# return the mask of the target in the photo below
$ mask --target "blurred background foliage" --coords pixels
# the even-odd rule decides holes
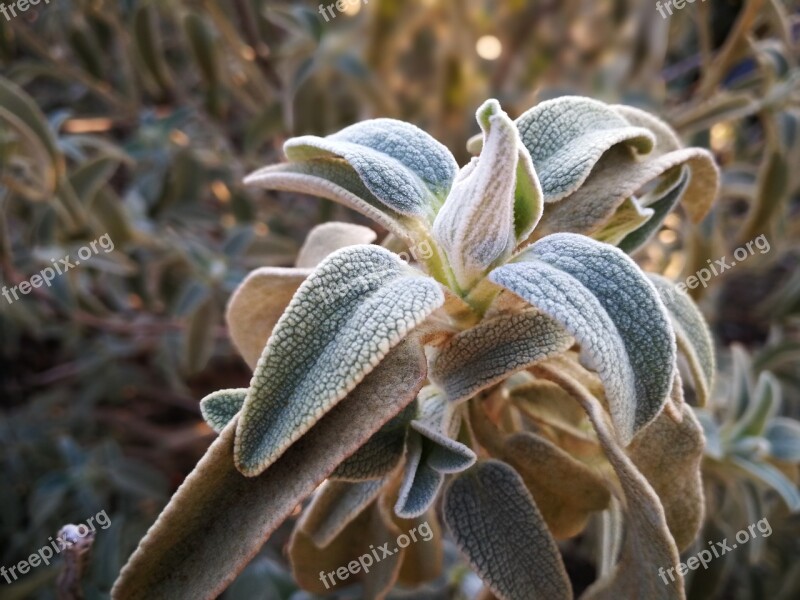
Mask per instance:
[[[712,148],[723,171],[723,188],[713,213],[696,228],[676,213],[637,259],[647,268],[680,280],[763,233],[771,248],[692,291],[715,331],[721,366],[715,401],[704,418],[709,430],[741,419],[750,404],[770,406],[761,427],[709,449],[707,539],[720,539],[766,515],[776,534],[689,582],[690,598],[797,598],[800,591],[800,521],[780,501],[798,481],[800,434],[785,422],[800,415],[800,4],[784,0],[715,0],[690,4],[663,19],[651,1],[620,0],[422,0],[351,2],[324,15],[315,3],[256,0],[50,0],[0,24],[0,285],[12,287],[107,232],[116,247],[10,304],[0,297],[0,565],[25,559],[67,522],[79,523],[105,509],[113,525],[98,535],[86,580],[87,598],[104,598],[126,557],[212,439],[199,414],[197,399],[222,387],[246,387],[250,374],[226,337],[222,315],[229,294],[248,271],[262,265],[290,265],[307,230],[324,220],[362,221],[358,215],[324,200],[248,190],[240,182],[249,170],[280,160],[283,140],[302,133],[327,134],[361,119],[383,116],[412,121],[449,146],[463,165],[466,140],[477,131],[473,112],[483,99],[496,96],[513,117],[545,98],[572,93],[641,106],[667,119],[688,143]],[[224,596],[228,598],[309,598],[293,584],[281,552],[288,531],[280,530]],[[473,598],[481,586],[449,549],[447,574],[413,598]],[[0,581],[1,598],[54,598],[57,567],[39,567],[11,587]],[[577,539],[563,546],[576,591],[594,578],[590,540]],[[744,456],[778,471],[786,481],[762,479],[727,468]],[[784,435],[783,455],[768,452],[775,435]]]

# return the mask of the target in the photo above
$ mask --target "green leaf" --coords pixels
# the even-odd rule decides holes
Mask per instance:
[[[230,298],[225,315],[230,336],[236,348],[250,367],[254,369],[275,325],[300,285],[312,271],[308,269],[298,269],[275,267],[263,267],[250,272]]]
[[[217,597],[259,550],[271,534],[292,512],[335,468],[416,397],[426,375],[424,354],[418,345],[409,341],[401,344],[341,402],[262,474],[252,478],[243,476],[234,466],[233,451],[236,423],[229,424],[178,490],[123,569],[112,591],[112,596],[135,600],[162,597],[176,600]]]
[[[762,435],[768,423],[777,412],[781,402],[781,393],[780,384],[772,374],[765,371],[760,374],[748,408],[729,433],[728,439],[735,440],[745,437]]]
[[[683,196],[689,180],[689,169],[685,166],[681,166],[677,172],[679,173],[677,182],[659,195],[658,190],[654,193],[655,199],[645,205],[654,212],[651,217],[642,226],[625,236],[617,245],[622,251],[632,254],[640,249],[659,231],[664,220],[677,204],[678,200]]]
[[[511,291],[563,326],[581,345],[583,355],[603,381],[615,427],[625,445],[660,412],[672,388],[672,374],[676,359],[675,338],[666,311],[655,289],[633,261],[617,249],[579,235],[565,233],[549,236],[535,243],[516,257],[515,261],[494,270],[488,278]]]
[[[442,348],[431,369],[431,378],[444,390],[450,402],[461,402],[504,379],[513,373],[568,349],[573,343],[572,337],[555,321],[546,315],[529,311],[515,314],[504,314],[487,320],[451,338]]]
[[[716,369],[713,338],[707,324],[698,308],[688,295],[677,290],[674,283],[659,274],[648,274],[668,311],[675,332],[678,350],[686,357],[694,382],[699,406],[705,406],[709,399],[713,388]]]
[[[632,232],[640,228],[652,218],[654,214],[654,210],[640,205],[639,201],[634,197],[630,197],[624,200],[608,221],[604,224],[602,228],[593,234],[593,238],[612,245],[618,246],[620,242]]]
[[[556,202],[575,192],[586,180],[600,158],[612,147],[621,144],[642,153],[650,152],[656,139],[651,132],[644,128],[631,126],[626,120],[606,104],[589,98],[567,96],[540,103],[519,117],[516,122],[523,142],[530,154],[541,184],[546,203]]]
[[[770,444],[770,455],[779,460],[791,462],[800,462],[800,422],[784,417],[777,417],[769,422],[765,435]]]
[[[285,155],[292,162],[334,157],[344,160],[358,175],[366,187],[376,198],[394,211],[408,216],[431,217],[449,192],[458,169],[457,164],[448,149],[419,128],[407,123],[390,119],[375,119],[353,125],[327,137],[305,136],[289,139],[284,146]]]
[[[430,449],[430,445],[424,444],[422,436],[417,431],[409,432],[407,447],[407,455],[402,482],[395,507],[395,513],[401,518],[412,518],[425,513],[435,500],[444,481],[444,474],[432,468],[427,459]]]
[[[299,268],[314,268],[330,254],[342,248],[355,245],[370,244],[375,241],[377,236],[373,230],[367,227],[349,223],[337,222],[330,222],[315,226],[309,233],[299,253],[295,266]]]
[[[255,370],[238,425],[235,454],[237,467],[245,474],[252,476],[261,472],[374,369],[389,351],[444,302],[444,293],[433,279],[419,275],[394,254],[378,246],[355,246],[340,250],[327,258],[302,284],[276,325]]]
[[[457,281],[462,289],[469,289],[491,266],[506,259],[517,244],[517,224],[520,232],[531,231],[541,215],[542,207],[541,191],[528,154],[522,146],[517,129],[496,100],[487,100],[477,112],[477,118],[484,133],[485,141],[480,157],[474,159],[460,171],[444,204],[437,216],[433,228],[434,236],[447,255]],[[523,177],[518,185],[518,175]]]
[[[91,208],[97,192],[106,184],[119,166],[119,161],[117,157],[109,156],[101,156],[93,160],[83,163],[70,174],[70,183],[74,189],[77,196],[84,205]]]
[[[203,398],[200,402],[201,413],[204,419],[215,432],[220,433],[225,427],[240,411],[245,399],[247,392],[247,388],[240,388],[238,389],[226,389],[217,391],[210,394]]]
[[[572,597],[569,581],[557,546],[549,532],[543,518],[519,475],[507,464],[494,460],[482,462],[455,478],[445,492],[444,503],[444,518],[458,546],[476,572],[497,597],[503,600],[568,599]]]
[[[324,548],[334,540],[350,522],[358,516],[377,496],[387,481],[383,479],[369,481],[351,482],[329,480],[320,489],[304,512],[297,525],[311,540],[319,548]]]

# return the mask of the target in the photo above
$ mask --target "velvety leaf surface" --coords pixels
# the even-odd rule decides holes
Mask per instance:
[[[238,424],[235,451],[237,468],[250,477],[261,472],[351,390],[377,365],[389,351],[444,302],[444,296],[438,284],[430,278],[416,275],[395,255],[378,246],[357,246],[343,249],[328,257],[300,287],[273,331],[256,368]]]
[[[305,533],[318,548],[324,548],[334,540],[350,522],[358,516],[378,495],[386,482],[382,479],[368,481],[352,482],[328,480],[316,494],[298,522],[297,527]]]
[[[408,425],[416,412],[416,403],[411,403],[404,410],[385,425],[351,456],[339,465],[331,475],[332,478],[350,481],[361,481],[380,478],[391,472],[399,463],[402,458],[405,448]]]
[[[373,220],[405,241],[413,243],[414,240],[409,230],[409,223],[406,217],[386,205],[371,193],[353,169],[343,161],[338,159],[320,159],[297,163],[287,163],[268,166],[254,172],[245,178],[245,184],[271,190],[303,193],[328,199],[353,209]]]
[[[676,359],[675,338],[666,311],[655,289],[633,261],[616,248],[575,234],[556,234],[540,240],[518,255],[515,261],[494,270],[490,275],[491,280],[513,292],[559,323],[580,343],[585,357],[602,378],[615,427],[625,444],[660,412],[671,388],[673,367]]]
[[[501,315],[483,322],[454,336],[442,349],[431,369],[431,378],[444,390],[450,402],[461,402],[512,374],[548,357],[566,350],[572,345],[573,339],[557,321],[544,314],[529,312]]]
[[[479,410],[475,410],[475,416],[471,421],[477,439],[493,456],[511,465],[521,477],[542,515],[552,535],[557,539],[572,537],[583,531],[592,512],[604,510],[609,504],[610,496],[602,477],[587,465],[577,460],[543,436],[527,431],[507,435],[499,431],[490,421],[488,415]],[[574,402],[570,396],[569,401]]]
[[[215,432],[220,433],[225,427],[236,415],[240,411],[245,399],[247,392],[247,388],[242,388],[238,389],[226,389],[217,391],[210,394],[201,400],[200,405],[201,413],[204,419]]]
[[[431,216],[449,191],[458,169],[457,164],[448,149],[419,128],[407,123],[390,119],[375,119],[353,125],[327,137],[305,136],[289,139],[284,146],[285,155],[292,161],[306,161],[310,159],[337,157],[342,159],[350,165],[373,195],[393,210],[401,214],[419,216]]]
[[[684,193],[689,181],[689,169],[684,165],[680,170],[677,181],[671,186],[667,185],[665,190],[660,193],[656,192],[652,201],[644,205],[654,212],[651,217],[640,227],[629,234],[616,245],[627,254],[632,254],[643,247],[660,229],[666,216],[671,212]]]
[[[275,267],[262,267],[251,272],[238,287],[229,300],[225,316],[230,336],[237,349],[249,366],[254,369],[260,356],[275,325],[300,285],[312,270]]]
[[[650,152],[656,139],[648,129],[633,126],[609,106],[601,102],[588,98],[567,96],[540,103],[521,115],[516,121],[523,143],[530,153],[535,168],[540,180],[546,203],[555,202],[573,193],[581,186],[603,154],[615,145],[622,143],[639,152]]]
[[[496,460],[489,460],[478,464],[454,479],[445,492],[444,505],[444,518],[458,546],[476,572],[498,597],[504,600],[555,600],[572,598],[570,586],[558,548],[521,478],[509,465]]]
[[[355,245],[370,244],[376,240],[377,236],[372,229],[359,225],[341,222],[329,222],[315,226],[308,234],[299,252],[295,267],[313,269],[330,254],[342,248]]]
[[[655,491],[625,452],[600,401],[576,380],[549,367],[533,367],[539,373],[561,385],[581,403],[591,420],[603,449],[617,476],[621,489],[621,493],[612,488],[619,495],[625,519],[625,533],[618,562],[610,574],[598,580],[581,596],[581,600],[617,600],[621,598],[643,598],[658,600],[685,599],[683,578],[677,570],[679,556],[677,548],[668,528],[663,508]],[[675,579],[674,583],[667,576],[667,584],[658,574],[659,566],[666,570],[672,567]]]
[[[434,236],[446,253],[458,283],[464,289],[468,289],[494,264],[509,256],[516,244],[515,219],[515,201],[517,189],[517,174],[520,161],[527,161],[527,165],[521,165],[522,174],[532,174],[533,179],[520,185],[520,228],[532,230],[531,221],[538,221],[542,209],[541,196],[529,157],[521,145],[518,132],[513,122],[502,110],[497,100],[489,100],[482,105],[476,115],[484,134],[485,142],[480,157],[474,159],[460,171],[444,204],[437,216],[433,228]]]
[[[666,412],[659,415],[631,445],[628,452],[632,461],[649,482],[660,499],[664,509],[666,520],[679,551],[686,549],[696,537],[703,523],[705,503],[701,470],[701,465],[705,443],[702,429],[691,408],[685,404],[681,407],[683,419],[676,423]]]
[[[171,600],[213,598],[219,595],[258,551],[269,536],[304,498],[308,497],[336,466],[366,442],[376,431],[414,399],[426,375],[425,355],[417,344],[408,341],[396,348],[358,387],[290,448],[268,469],[257,478],[244,477],[233,465],[233,446],[236,423],[229,424],[178,490],[124,567],[112,591],[112,598],[128,600],[163,598]]]
[[[679,351],[686,357],[694,381],[699,406],[705,406],[713,388],[716,366],[713,340],[708,325],[696,305],[689,295],[676,290],[675,283],[658,274],[648,274],[666,307],[672,321]]]
[[[395,505],[395,513],[402,518],[413,518],[425,513],[435,500],[444,481],[444,474],[434,469],[428,462],[427,458],[431,448],[428,444],[423,444],[423,437],[415,431],[410,431],[408,437],[406,462],[403,473],[403,479],[398,494],[398,499]]]
[[[362,597],[379,599],[384,598],[397,579],[405,550],[396,547],[394,541],[401,532],[393,524],[387,524],[374,503],[346,526],[332,542],[323,549],[316,546],[309,535],[299,527],[295,528],[288,549],[294,579],[304,589],[312,593],[324,595],[357,582],[363,586]],[[354,561],[358,561],[363,554],[373,558],[372,565],[366,564],[366,573],[360,562],[354,566],[355,574],[348,573],[345,580],[327,574],[346,568]],[[387,542],[390,555],[385,557],[379,548]],[[371,554],[372,546],[376,549],[377,555],[383,559],[377,562]],[[325,580],[321,577],[320,572],[326,573]]]

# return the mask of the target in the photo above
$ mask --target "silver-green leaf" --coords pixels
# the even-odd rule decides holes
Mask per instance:
[[[558,548],[522,479],[508,464],[495,460],[487,460],[456,477],[444,493],[444,518],[457,544],[479,576],[501,600],[566,600],[572,598],[570,584]]]
[[[201,400],[200,405],[201,413],[204,419],[215,432],[220,433],[225,427],[241,409],[247,393],[247,388],[242,388],[238,389],[225,389],[214,392],[208,395]]]
[[[263,471],[378,365],[388,352],[444,302],[444,293],[433,279],[419,275],[388,250],[375,246],[353,246],[341,250],[328,257],[300,287],[273,331],[255,370],[238,425],[235,454],[237,467],[246,475],[253,476]]]
[[[659,413],[667,399],[672,385],[672,374],[676,359],[675,337],[665,308],[653,286],[633,261],[618,249],[583,236],[565,233],[552,235],[540,240],[518,255],[515,261],[495,269],[489,276],[490,280],[510,290],[562,325],[581,344],[583,356],[598,373],[603,381],[615,427],[625,444]]]

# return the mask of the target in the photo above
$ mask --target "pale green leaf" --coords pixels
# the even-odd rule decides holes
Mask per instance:
[[[778,493],[786,505],[790,512],[800,511],[800,491],[795,483],[789,479],[779,470],[775,467],[767,463],[754,461],[740,456],[730,456],[731,462],[757,481]]]
[[[387,353],[444,302],[444,293],[433,279],[419,275],[392,253],[377,246],[355,246],[340,250],[328,257],[302,284],[276,325],[255,370],[238,425],[235,454],[237,467],[244,473],[252,476],[261,472],[374,369]]]
[[[350,223],[336,222],[329,222],[314,227],[307,236],[296,261],[295,266],[303,269],[315,267],[331,253],[345,247],[356,245],[373,243],[377,237],[374,231],[370,228]]]
[[[495,460],[482,462],[455,478],[445,492],[444,503],[444,518],[457,544],[475,571],[501,600],[555,600],[572,598],[570,584],[557,546],[521,478],[508,464]]]
[[[602,379],[616,430],[625,444],[661,411],[672,385],[672,374],[676,359],[675,337],[665,309],[654,287],[633,261],[616,248],[579,235],[565,233],[552,235],[537,242],[517,256],[516,261],[493,270],[489,279],[510,290],[562,325],[581,345],[583,356]]]
[[[593,234],[593,238],[606,243],[616,246],[632,232],[640,228],[653,217],[654,213],[653,209],[641,206],[635,197],[630,197],[624,200],[608,221],[604,224],[602,228]]]
[[[395,513],[402,518],[413,518],[425,513],[435,500],[444,481],[444,474],[436,470],[428,463],[427,456],[431,448],[431,444],[425,444],[421,435],[415,431],[410,431],[408,438],[406,463],[404,467],[403,478],[395,507]]]
[[[342,159],[356,172],[366,187],[378,199],[393,210],[404,215],[424,217],[432,216],[449,191],[455,177],[458,167],[449,150],[426,133],[413,125],[391,119],[375,119],[353,125],[327,137],[305,136],[290,139],[284,145],[285,154],[292,162],[334,157]]]
[[[678,200],[683,196],[689,180],[689,167],[683,166],[678,169],[678,179],[672,186],[668,186],[660,194],[658,189],[652,194],[653,200],[645,205],[653,211],[653,215],[642,226],[628,234],[628,235],[616,245],[626,253],[632,254],[641,248],[659,231],[664,220],[677,204]],[[642,203],[646,203],[646,197]]]
[[[469,289],[492,266],[508,257],[516,245],[515,204],[518,198],[520,205],[520,229],[532,229],[541,214],[541,196],[530,159],[520,141],[517,129],[496,100],[488,100],[478,109],[477,118],[483,131],[485,142],[480,157],[474,159],[460,171],[446,200],[435,220],[433,230],[435,239],[445,251],[458,283],[462,289]],[[519,196],[517,181],[518,167],[523,176],[528,175],[519,187]]]
[[[516,122],[523,142],[530,154],[541,184],[546,203],[556,202],[575,192],[585,181],[602,155],[615,145],[622,144],[641,153],[650,152],[656,139],[647,129],[630,125],[628,121],[606,104],[589,98],[567,96],[540,103],[519,117]]]
[[[431,377],[444,391],[451,402],[461,402],[473,396],[478,392],[535,363],[566,350],[573,344],[572,337],[555,321],[546,315],[529,311],[515,314],[504,314],[485,321],[453,337],[442,349],[432,366]]]
[[[275,267],[262,267],[251,272],[238,287],[230,298],[226,312],[226,321],[231,339],[239,352],[250,367],[254,369],[274,327],[300,285],[312,271],[308,269],[298,269]]]
[[[648,274],[668,311],[675,332],[678,350],[686,357],[694,382],[699,406],[706,406],[713,388],[716,366],[713,341],[710,330],[698,308],[687,294],[678,291],[674,283],[659,274]]]
[[[247,392],[247,388],[240,388],[238,389],[226,389],[217,391],[210,394],[203,398],[200,403],[201,413],[204,419],[215,432],[220,433],[227,425],[240,411],[245,399]]]
[[[731,429],[728,438],[734,440],[749,436],[761,436],[771,418],[775,416],[781,403],[781,391],[780,384],[772,374],[765,371],[760,374],[755,389],[752,394],[747,410]]]
[[[308,194],[332,200],[359,212],[381,225],[408,243],[414,243],[408,218],[383,203],[366,188],[353,169],[340,159],[319,159],[300,163],[287,163],[268,166],[254,172],[245,178],[245,184],[271,190],[295,192]]]
[[[776,417],[768,424],[765,436],[769,442],[770,446],[770,455],[779,460],[791,462],[800,462],[800,422],[786,417]]]
[[[418,344],[408,341],[401,344],[340,403],[258,477],[246,478],[234,466],[233,451],[236,423],[229,424],[178,490],[124,567],[112,591],[112,597],[133,600],[159,598],[194,600],[217,597],[259,550],[271,534],[292,512],[335,468],[416,397],[426,375],[424,354]]]

